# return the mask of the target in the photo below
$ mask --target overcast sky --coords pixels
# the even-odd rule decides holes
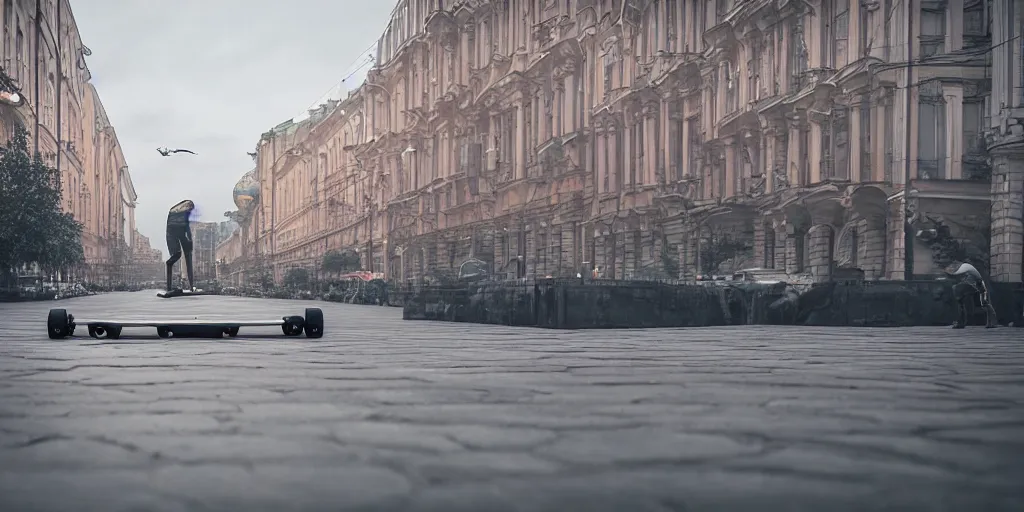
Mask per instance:
[[[231,195],[234,183],[254,165],[247,153],[253,151],[261,133],[299,114],[323,97],[336,85],[367,60],[364,53],[383,32],[395,2],[388,0],[291,0],[283,1],[222,0],[128,1],[124,0],[71,0],[83,43],[93,51],[87,61],[96,87],[124,151],[138,197],[136,216],[138,230],[151,239],[151,244],[165,253],[164,228],[168,209],[185,198],[195,201],[202,221],[224,221],[223,212],[235,209]],[[161,157],[156,147],[183,148],[195,151],[199,156],[184,154]],[[345,82],[362,82],[366,66]]]

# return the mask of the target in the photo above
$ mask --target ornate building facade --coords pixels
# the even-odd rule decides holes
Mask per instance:
[[[326,250],[350,248],[360,253],[365,267],[401,281],[457,267],[471,257],[491,263],[495,272],[514,277],[568,276],[583,272],[610,278],[687,277],[763,266],[821,282],[853,268],[869,279],[903,279],[908,266],[916,276],[933,275],[955,258],[990,264],[994,280],[1021,280],[1021,15],[1019,6],[988,0],[569,0],[451,1],[401,0],[378,44],[378,59],[364,84],[342,101],[323,105],[300,122],[285,122],[260,137],[251,178],[259,192],[244,227],[246,252],[269,258],[277,270],[317,261]]]
[[[0,104],[0,136],[5,142],[18,124],[30,133],[30,149],[38,151],[48,163],[61,171],[65,209],[84,225],[82,240],[86,261],[84,278],[94,282],[122,281],[129,260],[135,227],[134,209],[137,196],[117,137],[93,85],[85,59],[91,52],[82,42],[68,0],[4,0],[2,6],[2,63],[4,71],[19,84],[24,101],[20,105]]]

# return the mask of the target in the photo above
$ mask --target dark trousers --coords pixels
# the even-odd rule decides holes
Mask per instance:
[[[968,311],[973,310],[974,304],[976,302],[985,309],[986,317],[986,327],[995,327],[997,324],[997,315],[992,305],[986,289],[983,287],[979,288],[969,283],[965,282],[954,285],[954,293],[957,299],[958,305],[958,316],[955,325],[960,327],[966,326],[968,319]]]
[[[172,282],[173,268],[180,258],[184,255],[189,284],[190,288],[195,286],[193,278],[193,261],[192,257],[193,247],[192,235],[189,227],[167,226],[166,239],[168,251],[170,256],[166,263],[166,289],[169,291],[174,289]]]

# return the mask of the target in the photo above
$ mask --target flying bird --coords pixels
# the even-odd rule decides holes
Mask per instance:
[[[183,152],[192,154],[197,155],[193,151],[185,149],[176,149],[172,150],[165,148],[157,148],[157,151],[163,156],[170,156],[170,154],[175,153]]]

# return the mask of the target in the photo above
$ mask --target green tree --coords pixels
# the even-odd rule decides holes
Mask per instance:
[[[20,89],[15,81],[6,73],[4,69],[0,68],[0,92],[13,93],[21,93]]]
[[[337,250],[332,250],[324,254],[321,267],[324,272],[336,274],[360,270],[361,265],[359,255],[352,250],[339,251]]]
[[[284,277],[284,283],[285,287],[295,289],[301,289],[308,286],[310,279],[309,273],[306,268],[298,267],[294,267],[287,270]]]
[[[662,240],[660,257],[665,275],[670,279],[674,279],[678,278],[679,271],[677,246],[668,243],[667,237],[663,237]]]
[[[256,255],[250,261],[246,271],[246,279],[249,284],[254,285],[264,290],[269,290],[275,286],[273,271],[267,260],[266,256],[262,255]]]
[[[69,269],[85,261],[81,243],[82,227],[70,213],[64,212],[61,208],[62,191],[59,171],[49,166],[37,155],[30,158],[28,151],[28,135],[24,128],[17,126],[14,135],[2,150],[0,157],[0,268],[8,269],[36,261],[46,272]]]
[[[748,252],[751,248],[750,244],[729,234],[716,231],[712,231],[701,240],[700,253],[700,260],[701,272],[706,275],[714,275],[719,271],[719,267],[722,263]]]

